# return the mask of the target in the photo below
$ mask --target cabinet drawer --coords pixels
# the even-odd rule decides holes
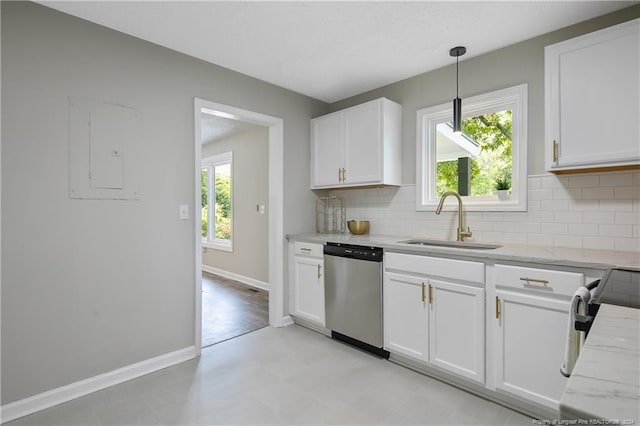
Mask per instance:
[[[385,253],[384,258],[385,269],[390,270],[398,270],[404,273],[412,273],[420,275],[427,275],[431,277],[444,277],[450,279],[484,284],[484,263],[442,258],[394,253]]]
[[[576,289],[584,284],[584,275],[580,273],[513,266],[501,265],[496,265],[495,269],[496,285],[498,286],[521,289],[542,291],[560,295],[572,296]]]
[[[303,242],[296,241],[294,244],[294,252],[296,256],[301,256],[323,258],[323,246],[322,244]]]

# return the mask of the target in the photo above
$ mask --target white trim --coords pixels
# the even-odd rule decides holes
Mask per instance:
[[[194,206],[199,205],[201,197],[200,191],[201,133],[200,112],[203,107],[225,116],[259,125],[269,127],[269,166],[269,187],[268,204],[270,208],[269,217],[269,230],[268,253],[270,299],[269,304],[269,321],[271,326],[278,327],[283,326],[284,310],[284,123],[282,119],[194,97],[194,123],[195,133],[194,141],[195,149],[194,162],[196,172],[194,194]],[[195,260],[194,270],[195,276],[195,334],[194,338],[197,352],[200,353],[202,302],[201,294],[202,286],[201,274],[202,252],[201,225],[199,221],[194,220]]]
[[[528,84],[523,84],[467,98],[463,102],[463,118],[475,116],[506,108],[512,109],[513,134],[512,139],[512,185],[513,191],[512,198],[508,201],[500,201],[495,197],[486,198],[480,197],[463,197],[465,210],[470,211],[527,211],[527,156]],[[416,162],[416,211],[434,211],[439,200],[435,193],[436,169],[429,164],[435,164],[436,152],[435,144],[429,142],[435,140],[436,124],[450,120],[451,110],[451,104],[447,103],[418,110],[416,114],[417,155]],[[445,210],[457,210],[457,204],[445,203]]]
[[[191,346],[155,357],[102,374],[47,391],[13,402],[3,405],[0,410],[0,418],[3,424],[10,421],[36,412],[112,386],[174,365],[197,357],[195,346]]]
[[[287,315],[283,317],[282,322],[283,326],[289,326],[295,324],[294,320],[293,319],[290,315]]]
[[[202,264],[202,271],[240,282],[249,286],[263,290],[268,291],[270,290],[268,283],[249,277],[238,274],[207,265]]]

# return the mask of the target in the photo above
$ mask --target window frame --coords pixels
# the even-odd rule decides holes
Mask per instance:
[[[497,198],[466,196],[462,197],[466,211],[527,211],[527,100],[528,84],[522,84],[463,99],[463,119],[497,111],[510,109],[512,113],[512,157],[511,196],[509,200],[502,201]],[[452,103],[447,103],[417,110],[416,119],[417,148],[416,171],[416,211],[435,211],[440,199],[436,195],[436,124],[451,121]],[[444,210],[457,210],[457,204],[445,203]]]
[[[202,246],[208,248],[220,250],[228,252],[233,252],[234,225],[234,174],[233,151],[230,151],[204,158],[201,162],[201,170],[206,168],[208,176],[208,198],[207,202],[208,210],[208,216],[207,237],[202,237]],[[216,167],[227,165],[230,164],[230,173],[231,211],[230,215],[231,219],[231,238],[228,240],[220,239],[215,237],[215,182],[214,175]]]

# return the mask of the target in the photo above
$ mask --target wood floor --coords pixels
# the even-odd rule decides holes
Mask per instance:
[[[202,347],[206,347],[259,329],[268,326],[269,292],[250,287],[240,282],[203,272],[202,279]]]

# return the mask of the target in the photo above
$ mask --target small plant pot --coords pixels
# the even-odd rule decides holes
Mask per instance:
[[[508,190],[497,190],[497,196],[499,200],[504,201],[509,200],[510,196],[510,191]]]

